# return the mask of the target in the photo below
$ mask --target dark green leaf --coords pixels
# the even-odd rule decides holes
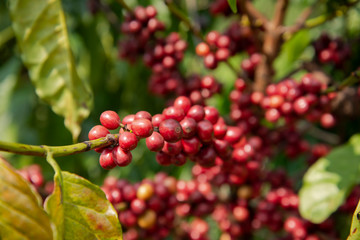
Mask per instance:
[[[227,0],[230,7],[233,12],[233,13],[237,13],[237,0]]]
[[[30,184],[17,173],[4,159],[0,158],[0,239],[25,240],[30,239],[45,240],[49,240],[53,239],[53,234],[49,217],[41,206],[42,201],[39,195],[31,188]]]
[[[348,143],[334,149],[327,156],[320,159],[312,166],[308,170],[303,179],[303,185],[299,192],[300,198],[300,212],[303,217],[315,223],[319,223],[327,219],[343,202],[349,192],[358,181],[360,172],[359,170],[360,146],[360,134],[353,136]]]
[[[61,172],[64,180],[60,181],[59,174],[56,174],[54,179],[55,183],[54,193],[47,198],[45,205],[46,209],[57,227],[58,232],[57,239],[73,240],[78,239],[90,240],[94,239],[115,239],[122,240],[122,230],[115,210],[111,204],[106,198],[102,190],[97,186],[91,183],[85,179],[73,174],[66,172]]]
[[[276,78],[278,79],[285,76],[287,74],[296,67],[296,62],[302,54],[307,47],[308,47],[311,40],[310,35],[308,30],[302,30],[295,35],[282,46],[279,56],[275,59],[274,65],[276,72]]]
[[[87,82],[81,80],[78,76],[70,47],[67,29],[65,19],[60,0],[40,0],[35,2],[24,0],[13,0],[9,2],[11,16],[13,21],[12,26],[20,48],[23,61],[29,70],[31,79],[35,86],[39,97],[50,104],[54,112],[65,117],[65,125],[72,133],[74,140],[78,137],[81,129],[80,124],[89,114],[92,103],[92,94]]]

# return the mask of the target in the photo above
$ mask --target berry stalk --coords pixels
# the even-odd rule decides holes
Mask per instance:
[[[82,152],[86,152],[92,150],[96,148],[100,148],[109,146],[115,143],[117,138],[118,138],[118,134],[109,134],[105,137],[101,138],[95,140],[87,141],[70,145],[60,146],[31,145],[18,143],[11,143],[3,141],[0,141],[0,151],[10,152],[16,154],[36,156],[46,157],[47,152],[50,151],[53,153],[53,157],[65,156],[77,154]]]

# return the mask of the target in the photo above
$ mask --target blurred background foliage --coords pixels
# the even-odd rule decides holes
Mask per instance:
[[[118,41],[123,37],[119,29],[125,13],[119,3],[114,0],[101,0],[102,8],[93,15],[89,10],[89,0],[62,0],[69,32],[71,45],[76,61],[79,76],[90,83],[94,97],[94,106],[89,117],[82,123],[82,131],[78,141],[87,141],[87,134],[91,127],[99,123],[99,115],[106,110],[116,110],[121,117],[142,110],[155,114],[161,112],[166,105],[167,99],[156,97],[148,92],[148,79],[151,71],[145,67],[140,59],[133,64],[118,58]],[[11,22],[6,1],[0,1],[0,140],[37,145],[65,145],[73,143],[70,132],[64,127],[63,118],[55,114],[48,105],[41,101],[36,95],[34,87],[31,83],[26,69],[22,63],[11,26]],[[144,141],[140,141],[140,146],[133,151],[133,162],[127,168],[116,168],[110,171],[103,170],[98,163],[98,155],[94,151],[56,159],[62,169],[78,174],[97,184],[101,184],[105,176],[112,175],[135,182],[161,171],[167,172],[179,178],[188,179],[191,175],[191,161],[183,167],[164,167],[156,163],[154,153],[147,151]],[[332,37],[345,36],[357,43],[360,30],[360,6],[351,9],[346,16],[337,17],[321,26],[308,30],[302,30],[285,44],[275,64],[277,81],[279,80],[306,60],[310,60],[315,56],[311,43],[324,31],[328,32]],[[223,93],[212,97],[208,103],[217,107],[224,116],[229,113],[228,95],[237,76],[224,64],[213,71],[204,68],[201,60],[194,52],[195,46],[199,41],[184,24],[171,14],[162,0],[128,0],[128,5],[133,8],[138,5],[154,5],[158,11],[158,18],[166,24],[164,36],[173,31],[179,32],[182,38],[188,42],[188,48],[181,66],[182,73],[188,76],[194,73],[205,74],[213,74],[223,85]],[[190,19],[200,25],[203,33],[213,30],[223,31],[233,21],[240,21],[239,16],[223,17],[210,15],[209,10],[210,0],[179,0],[174,2],[187,14]],[[52,179],[53,173],[50,167],[42,158],[1,153],[17,168],[36,162],[43,167],[44,175],[48,180]],[[286,18],[287,25],[292,25],[303,9],[316,2],[315,0],[292,0]],[[294,174],[300,169],[305,167],[302,160],[289,162],[281,153],[272,163],[275,167],[281,165]],[[342,71],[336,71],[329,66],[326,71],[340,81],[359,65],[360,59],[359,55],[353,54],[353,61]],[[313,12],[312,18],[335,10],[340,1],[319,1],[319,7]],[[254,0],[254,4],[266,15],[271,17],[276,0]],[[229,59],[234,68],[240,68],[241,60],[248,56],[241,54]],[[352,44],[353,51],[357,52],[359,44]],[[344,132],[354,133],[354,126],[348,126],[351,130]],[[300,77],[304,72],[300,72],[295,75]]]

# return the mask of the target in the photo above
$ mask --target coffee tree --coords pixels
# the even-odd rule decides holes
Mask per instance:
[[[358,0],[297,1],[279,0],[211,0],[195,1],[161,0],[134,1],[86,0],[79,1],[57,0],[9,0],[0,2],[0,131],[0,239],[122,239],[126,240],[149,239],[181,239],[204,240],[259,239],[312,240],[359,239],[360,208],[357,204],[360,197],[360,137],[359,133],[360,79],[359,60],[360,20]]]

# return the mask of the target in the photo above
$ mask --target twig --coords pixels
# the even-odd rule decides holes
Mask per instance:
[[[319,26],[332,19],[336,17],[342,16],[346,14],[351,8],[359,2],[359,0],[356,0],[356,1],[348,3],[334,12],[329,13],[316,17],[312,19],[307,20],[304,25],[303,28],[313,28]]]
[[[287,11],[286,11],[288,6],[289,0],[278,0],[275,7],[274,16],[272,20],[272,22],[275,28],[277,28],[283,24],[285,16]]]
[[[205,41],[205,38],[198,27],[193,24],[190,20],[176,5],[172,0],[165,0],[165,4],[166,4],[170,12],[173,14],[185,24],[193,34],[203,41]]]
[[[351,86],[359,82],[360,82],[360,70],[359,70],[352,72],[350,76],[348,77],[342,82],[339,85],[330,87],[326,89],[323,93],[325,94],[327,93],[336,92],[340,91],[349,86]]]
[[[299,16],[293,25],[289,27],[284,27],[283,33],[284,31],[284,36],[288,35],[292,35],[297,32],[301,29],[305,27],[305,23],[313,11],[316,7],[318,3],[317,1],[316,3],[309,7],[308,7],[305,9],[303,11]]]
[[[18,154],[25,155],[37,156],[46,157],[48,151],[51,151],[54,157],[63,156],[73,155],[79,153],[89,151],[96,148],[100,148],[109,146],[115,144],[118,138],[118,134],[109,134],[105,137],[101,138],[95,140],[87,141],[75,144],[63,146],[30,145],[17,143],[12,143],[0,141],[0,151],[4,151]]]
[[[118,0],[119,4],[128,12],[133,15],[133,10],[126,4],[124,0]]]

